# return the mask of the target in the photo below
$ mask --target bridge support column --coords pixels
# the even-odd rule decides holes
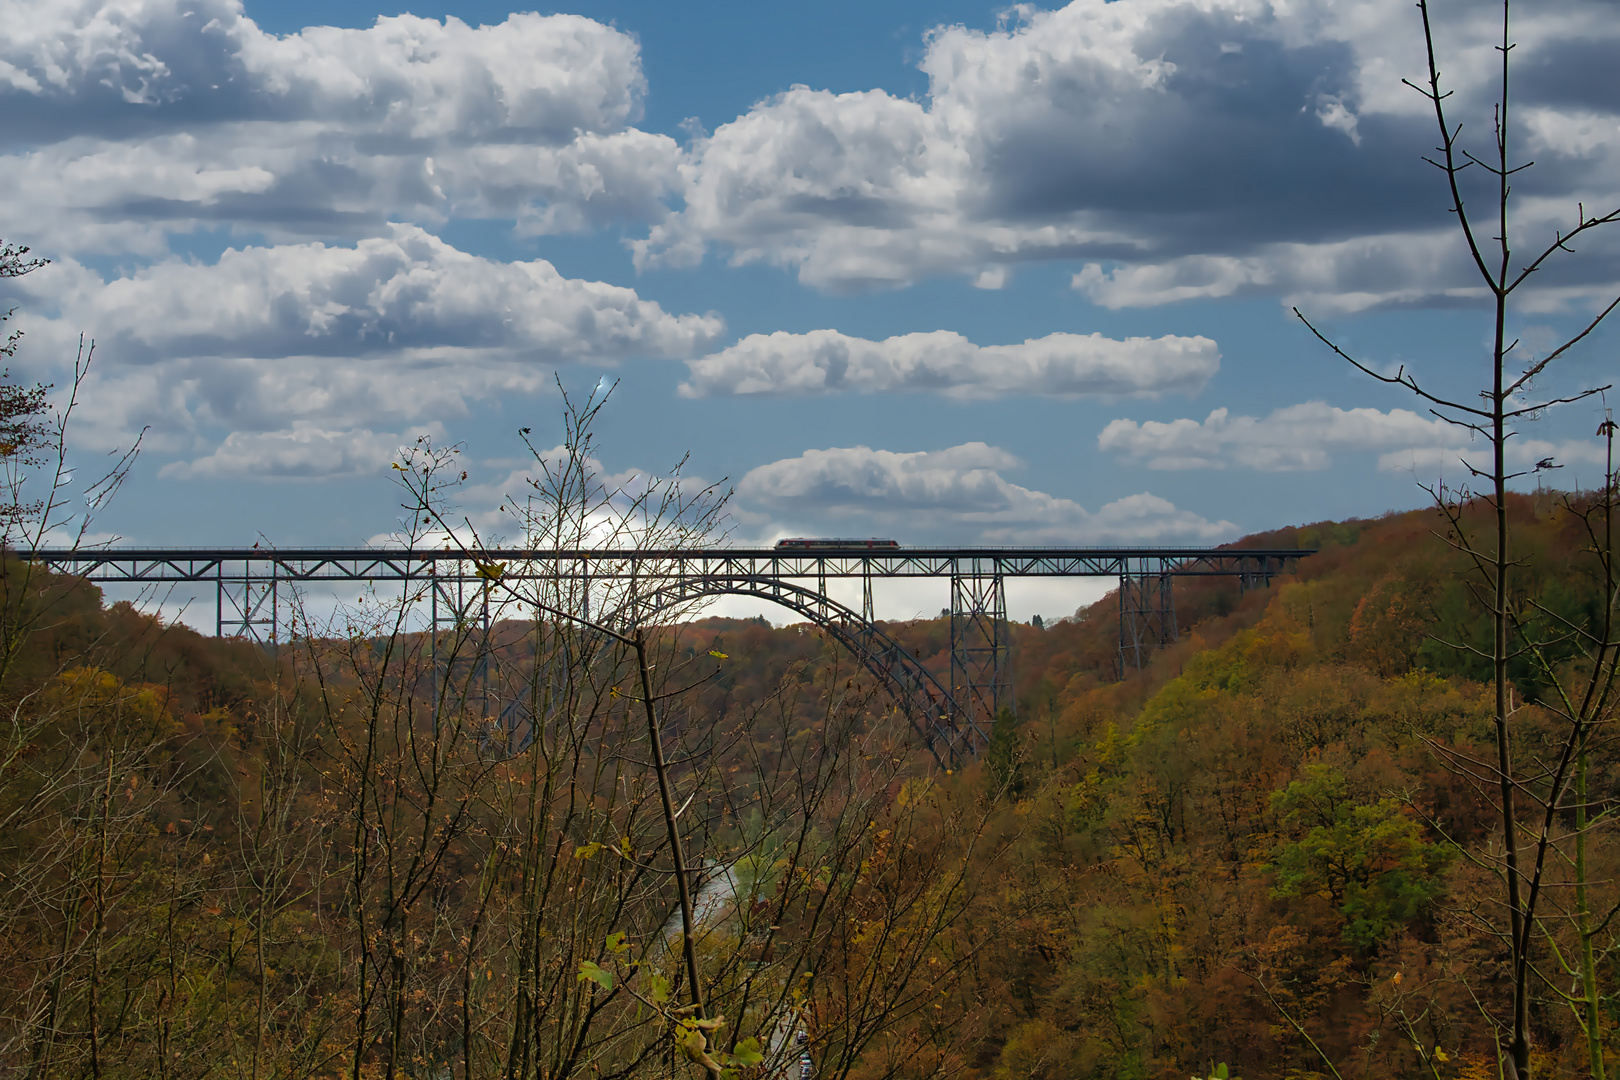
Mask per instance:
[[[268,581],[246,577],[240,578],[219,577],[216,581],[216,636],[249,638],[262,644],[276,644],[278,639],[277,603],[278,599],[277,580],[272,569],[272,577]],[[268,629],[268,636],[260,631]]]
[[[1282,561],[1263,554],[1249,558],[1241,559],[1238,564],[1238,573],[1240,593],[1259,587],[1269,588],[1271,578],[1282,571]]]
[[[1122,567],[1119,592],[1119,644],[1118,675],[1122,680],[1130,671],[1143,669],[1154,649],[1178,640],[1179,634],[1174,605],[1173,576],[1160,568],[1150,568],[1148,559],[1126,561]]]
[[[1016,710],[1010,679],[1010,633],[1007,625],[1004,581],[995,560],[974,558],[959,564],[951,579],[951,693],[960,715],[959,727],[976,731],[978,744],[987,743],[997,713],[1002,709]]]
[[[482,580],[470,581],[467,574],[454,570],[451,575],[441,576],[435,563],[430,583],[429,661],[432,673],[432,696],[431,713],[436,729],[443,699],[456,692],[450,676],[458,660],[465,658],[469,644],[473,653],[461,697],[466,703],[479,702],[486,718],[490,713],[489,688],[489,666],[490,615],[487,589]]]

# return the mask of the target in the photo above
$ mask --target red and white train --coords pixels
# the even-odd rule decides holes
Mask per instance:
[[[776,541],[775,550],[803,551],[848,550],[892,550],[900,547],[897,541],[891,539],[875,538],[789,538]]]

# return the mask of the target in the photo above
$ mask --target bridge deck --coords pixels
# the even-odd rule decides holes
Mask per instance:
[[[501,578],[515,580],[578,577],[598,580],[635,577],[827,578],[1219,576],[1269,576],[1313,550],[1168,547],[909,547],[900,549],[794,550],[763,548],[565,550],[498,548],[474,551],[391,548],[117,548],[84,550],[46,549],[14,552],[15,556],[96,581],[185,582],[258,580],[372,582],[481,577],[479,566],[501,565]]]

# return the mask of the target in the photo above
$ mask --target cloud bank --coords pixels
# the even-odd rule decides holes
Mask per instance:
[[[297,422],[291,430],[274,432],[233,432],[211,453],[190,462],[173,462],[161,469],[159,476],[186,479],[243,478],[269,480],[354,477],[376,474],[398,458],[402,447],[409,447],[420,434],[441,434],[439,424],[404,433],[373,432],[369,430],[328,431]]]
[[[551,232],[621,221],[657,221],[677,179],[678,144],[634,128],[646,90],[637,43],[626,33],[580,16],[514,14],[495,26],[470,27],[456,18],[386,17],[364,30],[312,27],[287,37],[265,34],[234,0],[71,0],[37,5],[14,1],[2,7],[8,33],[0,45],[0,110],[11,118],[0,138],[0,186],[12,193],[6,202],[43,226],[57,250],[126,250],[161,253],[164,233],[222,224],[275,237],[364,235],[396,215],[431,221],[450,215],[516,217],[528,231]]]
[[[905,543],[940,532],[959,539],[971,531],[983,543],[1022,544],[1194,541],[1207,542],[1232,537],[1237,527],[1228,521],[1211,522],[1149,493],[1128,496],[1090,513],[1078,503],[1012,483],[1003,474],[1022,466],[1015,456],[979,441],[935,451],[897,452],[861,446],[810,451],[753,469],[737,485],[736,496],[743,509],[815,533],[856,527],[887,530]]]
[[[1098,448],[1155,469],[1222,468],[1234,464],[1263,471],[1321,470],[1330,465],[1330,452],[1446,446],[1456,441],[1456,432],[1448,425],[1401,408],[1385,412],[1370,408],[1345,410],[1314,401],[1275,410],[1264,418],[1232,415],[1225,407],[1213,410],[1203,422],[1183,418],[1171,422],[1114,420],[1098,435]]]
[[[34,222],[56,251],[165,254],[169,236],[215,226],[274,240],[359,239],[400,218],[429,226],[455,216],[511,220],[526,233],[629,226],[640,265],[688,265],[715,249],[736,263],[764,262],[793,269],[805,283],[833,291],[906,285],[930,274],[961,274],[994,289],[1031,259],[1079,259],[1074,286],[1095,302],[1119,308],[1234,295],[1277,295],[1339,309],[1452,302],[1473,283],[1444,213],[1444,193],[1420,158],[1435,139],[1422,99],[1399,83],[1425,69],[1415,17],[1403,0],[1121,0],[1078,0],[1052,11],[1020,6],[995,32],[940,26],[926,34],[921,64],[930,92],[918,101],[875,90],[841,94],[795,85],[687,146],[637,127],[648,88],[632,35],[582,16],[515,14],[489,27],[399,15],[362,30],[315,27],[282,37],[262,32],[236,0],[7,0],[0,52],[0,185],[11,220]],[[1582,198],[1589,208],[1620,203],[1620,108],[1607,77],[1620,29],[1603,0],[1572,0],[1518,15],[1514,144],[1539,164],[1518,177],[1526,241],[1550,237]],[[1437,11],[1457,121],[1488,133],[1495,14],[1474,4]],[[1539,275],[1537,288],[1567,303],[1620,276],[1620,239],[1597,239],[1575,264]]]
[[[1471,444],[1456,426],[1403,409],[1384,411],[1371,408],[1342,409],[1315,400],[1275,410],[1265,417],[1233,416],[1226,407],[1214,410],[1202,421],[1179,419],[1168,422],[1115,419],[1098,435],[1098,448],[1131,463],[1162,470],[1217,469],[1235,466],[1264,471],[1313,471],[1329,468],[1334,452],[1380,452],[1380,469],[1434,472],[1466,461],[1483,466],[1489,455],[1482,440]],[[1557,443],[1520,434],[1508,442],[1509,467],[1525,468],[1550,457],[1560,464],[1602,464],[1602,446],[1591,440],[1568,440]]]
[[[1111,339],[1102,336],[1058,333],[1016,345],[978,346],[955,332],[912,333],[877,341],[848,336],[831,329],[800,333],[754,334],[715,354],[688,361],[692,377],[679,388],[684,397],[739,395],[803,396],[837,392],[934,391],[957,397],[979,398],[1018,394],[1058,396],[1155,396],[1169,391],[1196,395],[1219,369],[1220,352],[1215,342],[1205,336]]]
[[[109,282],[75,264],[39,272],[21,280],[39,304],[55,302],[67,318],[89,330],[125,363],[151,363],[176,357],[431,356],[448,363],[459,358],[518,358],[547,365],[576,360],[610,361],[630,355],[681,356],[710,343],[724,326],[717,316],[672,316],[626,287],[563,277],[547,260],[504,263],[465,253],[412,225],[395,224],[385,236],[362,240],[351,248],[315,243],[229,249],[210,266],[170,258]]]
[[[927,98],[911,101],[879,90],[842,94],[796,86],[718,128],[681,162],[685,203],[637,246],[642,265],[686,265],[715,248],[737,263],[764,262],[794,269],[803,283],[833,291],[902,286],[934,273],[962,273],[994,288],[1021,262],[1054,257],[1087,260],[1075,287],[1109,307],[1153,305],[1201,296],[1282,295],[1304,299],[1348,294],[1341,307],[1444,302],[1472,284],[1464,252],[1457,251],[1437,177],[1420,159],[1436,138],[1423,100],[1399,81],[1424,73],[1421,35],[1409,5],[1391,0],[1268,2],[1261,0],[1076,0],[1055,11],[1017,7],[1010,25],[991,33],[941,26],[926,37]],[[1539,163],[1519,184],[1526,235],[1551,237],[1583,197],[1588,207],[1620,203],[1620,104],[1598,72],[1620,44],[1620,25],[1602,3],[1578,1],[1517,20],[1516,145]],[[1444,9],[1438,31],[1457,120],[1488,134],[1495,13],[1466,5]],[[1542,287],[1578,287],[1620,276],[1620,240],[1589,245],[1574,277]]]
[[[208,428],[234,433],[212,454],[169,476],[271,471],[274,475],[345,475],[392,452],[375,449],[397,426],[463,415],[471,403],[503,393],[542,391],[558,367],[579,362],[612,364],[629,357],[680,358],[713,344],[725,326],[716,315],[673,315],[627,288],[564,277],[546,260],[504,264],[462,252],[412,225],[395,224],[387,235],[343,247],[314,242],[228,250],[213,266],[168,259],[109,281],[71,259],[11,283],[27,291],[26,313],[56,307],[54,314],[18,316],[29,337],[23,357],[70,356],[80,328],[94,337],[103,358],[90,395],[98,439],[117,441],[150,424],[158,449],[181,450]],[[245,465],[248,446],[264,452],[280,465]],[[337,440],[342,452],[319,453],[320,439]]]

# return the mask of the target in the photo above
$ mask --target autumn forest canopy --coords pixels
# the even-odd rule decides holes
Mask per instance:
[[[372,623],[270,647],[205,637],[13,560],[6,565],[0,934],[0,1061],[8,1074],[48,1076],[783,1076],[808,1055],[818,1076],[1117,1077],[1310,1076],[1491,1077],[1512,983],[1500,902],[1502,826],[1492,784],[1489,625],[1440,511],[1421,512],[1251,536],[1244,545],[1319,548],[1289,577],[1247,592],[1223,578],[1176,582],[1180,639],[1118,681],[1114,597],[1043,629],[1013,625],[1017,711],[1000,716],[989,748],[965,769],[941,772],[871,677],[811,626],[703,618],[665,625],[648,639],[665,764],[690,881],[701,1008],[693,1007],[677,896],[631,648],[556,618],[429,635],[391,624],[380,602]],[[1587,1024],[1609,1046],[1620,853],[1609,830],[1620,770],[1607,714],[1579,749],[1579,780],[1553,809],[1531,942],[1533,1049],[1538,1075],[1579,1075],[1588,1059]],[[1514,604],[1526,613],[1511,682],[1526,768],[1521,826],[1533,836],[1556,763],[1560,688],[1588,662],[1580,644],[1611,604],[1601,572],[1611,493],[1513,495],[1508,503],[1523,560]],[[886,625],[926,666],[949,666],[946,620]],[[1462,529],[1491,516],[1472,503]]]

